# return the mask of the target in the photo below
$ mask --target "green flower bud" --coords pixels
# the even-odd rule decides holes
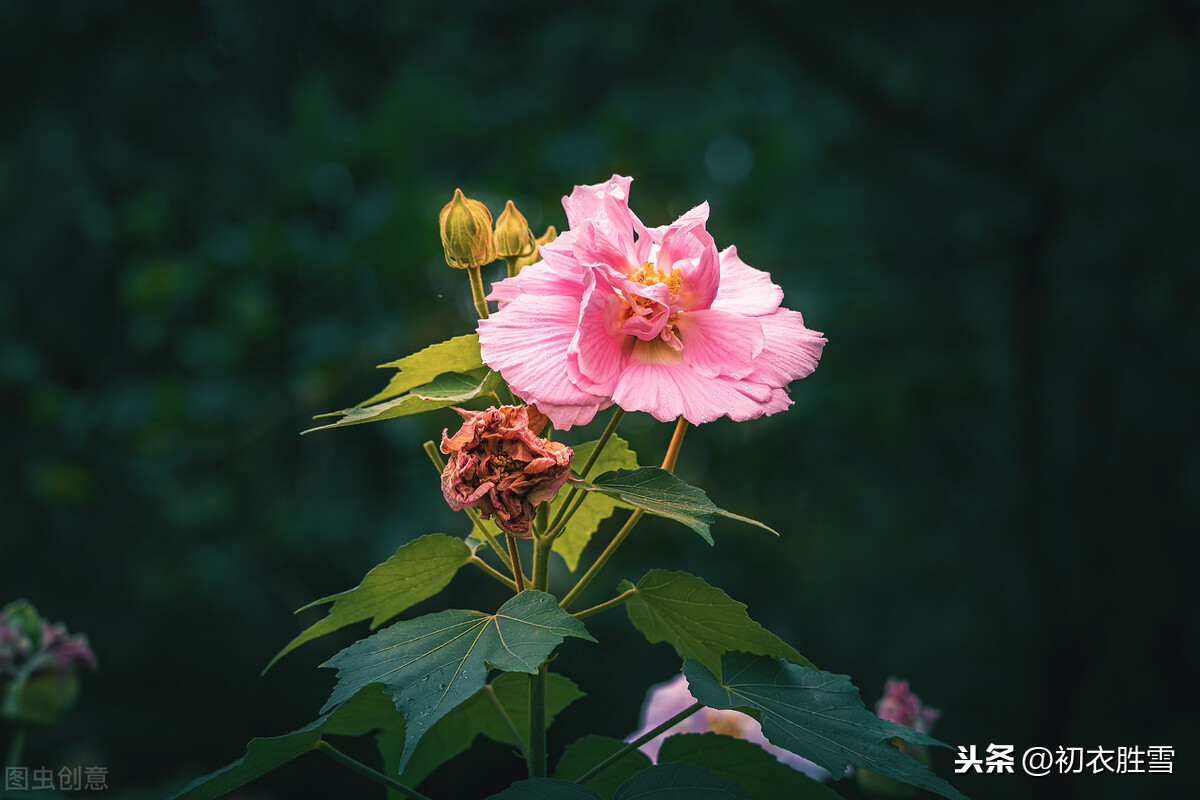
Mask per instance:
[[[535,240],[536,247],[530,254],[524,257],[518,257],[515,262],[517,273],[524,267],[537,262],[542,259],[540,252],[542,246],[555,240],[557,236],[557,232],[554,226],[548,226],[546,232]]]
[[[510,199],[498,219],[497,217],[494,235],[494,241],[497,254],[503,259],[516,259],[528,257],[536,251],[537,244],[525,217],[517,209]]]
[[[485,205],[479,201],[468,198],[457,188],[454,197],[442,210],[439,216],[441,237],[447,263],[452,267],[462,269],[482,266],[497,260],[496,250],[492,235],[492,217]]]

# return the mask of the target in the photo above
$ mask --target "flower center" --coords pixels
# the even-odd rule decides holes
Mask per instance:
[[[706,721],[708,731],[735,737],[741,737],[743,733],[743,723],[742,719],[734,714],[711,714]]]
[[[620,333],[634,336],[644,341],[660,339],[677,351],[683,348],[675,326],[678,314],[682,309],[682,273],[678,268],[668,274],[659,269],[651,262],[647,261],[626,276],[626,283],[617,290],[620,300],[616,323]]]

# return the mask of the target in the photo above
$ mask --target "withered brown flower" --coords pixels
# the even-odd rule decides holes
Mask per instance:
[[[463,426],[451,437],[444,431],[440,450],[449,456],[441,480],[443,493],[451,509],[460,510],[468,506],[478,508],[484,519],[493,518],[500,528],[521,538],[530,538],[536,506],[552,498],[567,480],[574,451],[562,444],[541,438],[536,434],[546,426],[547,418],[533,406],[500,406],[477,412],[455,409],[464,419]]]

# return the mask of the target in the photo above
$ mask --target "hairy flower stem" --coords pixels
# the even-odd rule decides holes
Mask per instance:
[[[681,416],[677,420],[676,427],[669,445],[668,450],[660,467],[668,472],[673,472],[682,444],[683,438],[688,426],[688,421]]]
[[[516,277],[519,271],[517,265],[518,257],[505,257],[507,276],[509,278]]]
[[[577,500],[575,496],[582,493],[573,486],[568,493],[563,503],[549,527],[548,537],[552,540],[558,537],[565,529],[567,523],[578,509],[585,498],[581,496]],[[596,462],[625,414],[623,409],[617,407],[591,453],[578,473],[580,479],[585,479]]]
[[[508,550],[511,561],[514,580],[514,587],[517,593],[524,591],[524,578],[515,538],[511,533],[506,532],[505,537],[507,541]]]
[[[597,605],[588,609],[576,613],[572,615],[581,620],[585,618],[619,606],[636,593],[636,589],[630,589],[605,602]]]
[[[610,543],[576,584],[560,602],[560,607],[566,609],[573,603],[620,546],[644,514],[644,510],[638,509],[629,518]],[[677,421],[676,427],[662,464],[662,469],[671,472],[674,468],[688,424],[681,416]]]
[[[480,318],[487,319],[489,314],[479,265],[467,268],[475,307]]]
[[[582,785],[608,767],[642,745],[656,737],[697,712],[703,707],[703,703],[697,702],[691,706],[636,739],[583,774],[576,782]]]
[[[317,742],[316,749],[336,762],[385,787],[400,793],[411,800],[431,800],[428,796],[399,782],[351,757],[333,747],[327,741],[321,740]]]

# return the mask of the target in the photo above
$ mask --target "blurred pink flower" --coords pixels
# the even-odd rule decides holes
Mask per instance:
[[[655,762],[663,740],[669,736],[680,733],[698,733],[713,732],[733,736],[759,745],[783,763],[806,774],[815,780],[824,781],[831,777],[829,772],[816,764],[793,753],[770,743],[762,733],[761,724],[752,717],[734,710],[721,710],[704,707],[702,709],[638,748]],[[681,674],[668,682],[652,687],[643,706],[640,730],[627,738],[630,742],[696,703],[689,689],[685,676]]]
[[[627,206],[631,179],[614,175],[607,183],[577,187],[563,202],[570,229],[540,249],[543,260],[496,284],[489,298],[498,302],[499,311],[478,324],[483,361],[502,374],[515,394],[539,407],[560,430],[589,422],[598,411],[614,403],[628,411],[645,411],[664,422],[682,416],[695,425],[727,416],[738,422],[781,411],[791,405],[785,386],[815,370],[826,339],[805,327],[800,313],[779,306],[784,294],[768,275],[743,263],[733,246],[719,253],[706,227],[708,203],[696,207],[666,227],[647,228]]]
[[[553,497],[568,478],[573,451],[563,444],[546,440],[535,435],[546,426],[546,417],[532,406],[503,406],[476,412],[455,409],[466,421],[452,437],[443,432],[441,451],[449,455],[441,480],[443,493],[449,505],[456,511],[471,506],[479,509],[484,519],[493,518],[499,527],[522,538],[530,538],[535,506]]]
[[[910,690],[908,682],[889,677],[886,683],[884,696],[877,703],[876,712],[879,717],[914,729],[927,734],[942,712],[924,706],[919,697]]]

